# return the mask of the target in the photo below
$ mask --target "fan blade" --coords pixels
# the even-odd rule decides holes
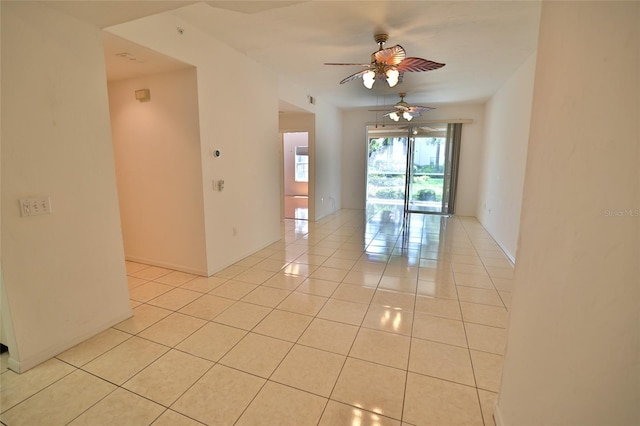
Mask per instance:
[[[378,51],[373,54],[375,61],[379,63],[384,63],[388,65],[394,66],[400,64],[404,59],[405,61],[406,54],[405,50],[400,45],[396,45],[389,48],[383,49]]]
[[[343,83],[349,82],[358,78],[361,78],[363,75],[364,74],[369,71],[369,69],[365,69],[365,70],[360,71],[349,76],[340,81],[340,84],[345,84]]]
[[[432,107],[417,106],[413,106],[409,108],[409,112],[411,113],[415,112],[419,114],[432,110],[436,109]]]
[[[324,63],[324,65],[329,65],[348,66],[363,66],[368,67],[372,64],[351,63]]]
[[[420,58],[414,57],[409,57],[404,59],[401,63],[397,65],[396,69],[400,72],[405,72],[410,71],[414,72],[435,70],[445,66],[445,64],[432,61]]]

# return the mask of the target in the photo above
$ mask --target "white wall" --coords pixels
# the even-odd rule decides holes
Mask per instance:
[[[341,166],[342,182],[341,192],[342,196],[341,203],[343,208],[350,209],[364,209],[366,200],[366,175],[367,153],[366,126],[367,122],[372,118],[369,112],[358,110],[346,110],[342,113],[343,129],[341,152],[343,161]]]
[[[510,258],[515,261],[520,218],[530,121],[536,58],[533,54],[495,94],[486,105],[485,116],[484,146],[482,152],[482,170],[478,192],[477,218]]]
[[[278,94],[279,100],[289,106],[285,115],[292,113],[288,110],[294,109],[298,111],[292,114],[307,113],[315,114],[316,109],[315,104],[310,103],[309,95],[310,96],[316,97],[316,94],[311,94],[302,87],[292,82],[285,76],[279,75],[278,77]]]
[[[278,78],[267,69],[245,56],[168,13],[164,13],[113,27],[108,30],[120,36],[197,67],[198,98],[202,165],[203,174],[202,178],[207,256],[207,273],[211,274],[255,251],[279,239],[280,195],[280,170],[278,120]],[[225,188],[222,192],[213,190],[213,181],[225,180]],[[222,75],[220,58],[224,58],[226,63],[233,63],[232,70],[224,66]],[[221,151],[221,157],[215,159],[211,153],[216,149]],[[174,30],[178,24],[184,29],[183,35]]]
[[[127,259],[203,275],[207,274],[202,181],[202,169],[198,113],[197,85],[195,67],[181,70],[108,83],[113,141],[125,254]],[[140,102],[135,99],[134,92],[139,89],[150,89],[151,101]]]
[[[15,345],[10,346],[10,367],[18,372],[28,369],[131,315],[127,289],[110,130],[106,80],[101,34],[98,30],[36,2],[1,2],[2,14],[2,189],[2,269],[8,305],[11,315]],[[18,199],[32,196],[50,196],[53,211],[51,215],[20,217]]]
[[[318,99],[316,106],[316,118],[315,159],[314,163],[315,191],[314,197],[315,207],[315,220],[318,220],[342,208],[341,202],[342,164],[344,160],[342,156],[342,129],[343,125],[341,112],[333,105]]]
[[[496,414],[499,425],[637,425],[640,416],[640,247],[640,18],[640,4],[636,2],[543,2],[524,190],[514,293],[502,382]]]
[[[469,119],[473,122],[463,125],[456,206],[456,214],[463,216],[475,216],[479,175],[481,166],[479,159],[481,155],[484,124],[484,105],[459,104],[461,105],[436,105],[436,109],[423,115],[422,121],[428,120]],[[342,136],[343,140],[342,151],[342,208],[364,209],[365,199],[367,150],[366,133],[366,124],[375,124],[373,113],[361,110],[352,110],[343,112],[344,129]],[[419,124],[421,120],[417,119],[411,124]]]

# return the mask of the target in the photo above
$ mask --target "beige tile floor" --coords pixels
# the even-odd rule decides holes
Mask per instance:
[[[7,425],[323,425],[493,425],[492,410],[499,388],[512,280],[512,265],[475,218],[413,215],[405,229],[397,223],[381,223],[376,214],[343,210],[315,223],[287,220],[282,223],[282,239],[208,278],[127,261],[133,317],[19,376],[6,368],[6,355],[2,357],[0,420]]]

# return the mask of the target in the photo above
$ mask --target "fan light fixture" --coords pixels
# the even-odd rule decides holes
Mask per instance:
[[[388,49],[383,49],[383,46],[388,38],[387,34],[379,34],[374,37],[379,46],[379,50],[371,55],[371,69],[364,72],[363,76],[363,84],[368,89],[372,89],[374,83],[377,78],[383,79],[387,81],[389,87],[393,87],[397,85],[400,80],[400,72],[395,68],[405,57],[405,53],[401,46],[394,46]]]
[[[400,116],[398,113],[394,112],[391,113],[387,116],[394,121],[399,121],[400,117]],[[408,121],[410,121],[414,118],[413,117],[409,112],[403,112],[401,117]]]
[[[399,79],[399,71],[395,69],[390,69],[385,72],[387,78],[387,82],[391,88],[392,87],[393,87],[398,83]]]
[[[399,71],[395,69],[388,69],[383,74],[386,78],[387,84],[388,82],[389,87],[393,87],[398,84],[399,80]],[[370,89],[372,88],[376,78],[376,72],[372,70],[369,70],[364,73],[362,77],[363,79],[363,83],[366,88]]]
[[[369,110],[372,111],[389,111],[383,115],[396,122],[397,122],[402,118],[407,121],[411,121],[415,117],[419,117],[424,112],[435,109],[431,107],[417,106],[412,106],[403,100],[407,93],[399,93],[400,101],[393,106],[394,110],[390,111],[388,109],[378,110]]]
[[[370,89],[372,88],[375,81],[375,72],[370,70],[363,74],[363,80],[364,86]]]
[[[443,67],[445,64],[414,57],[406,57],[406,53],[402,46],[398,45],[382,49],[388,38],[388,34],[376,34],[374,38],[379,47],[378,51],[371,54],[371,61],[369,64],[347,63],[325,63],[325,65],[336,65],[361,66],[367,68],[343,79],[340,84],[345,83],[358,78],[362,78],[364,86],[370,90],[377,79],[386,80],[389,87],[393,87],[402,82],[403,76],[405,72],[417,72],[434,70]]]

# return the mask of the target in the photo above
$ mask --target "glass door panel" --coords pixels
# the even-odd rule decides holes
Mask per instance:
[[[402,220],[405,207],[406,176],[408,143],[406,130],[392,128],[368,129],[368,165],[366,197],[369,216],[379,215],[381,222],[397,222]]]
[[[443,213],[443,196],[445,192],[444,186],[446,143],[446,126],[433,126],[429,127],[411,127],[410,149],[408,175],[408,196],[407,211],[414,212]]]

